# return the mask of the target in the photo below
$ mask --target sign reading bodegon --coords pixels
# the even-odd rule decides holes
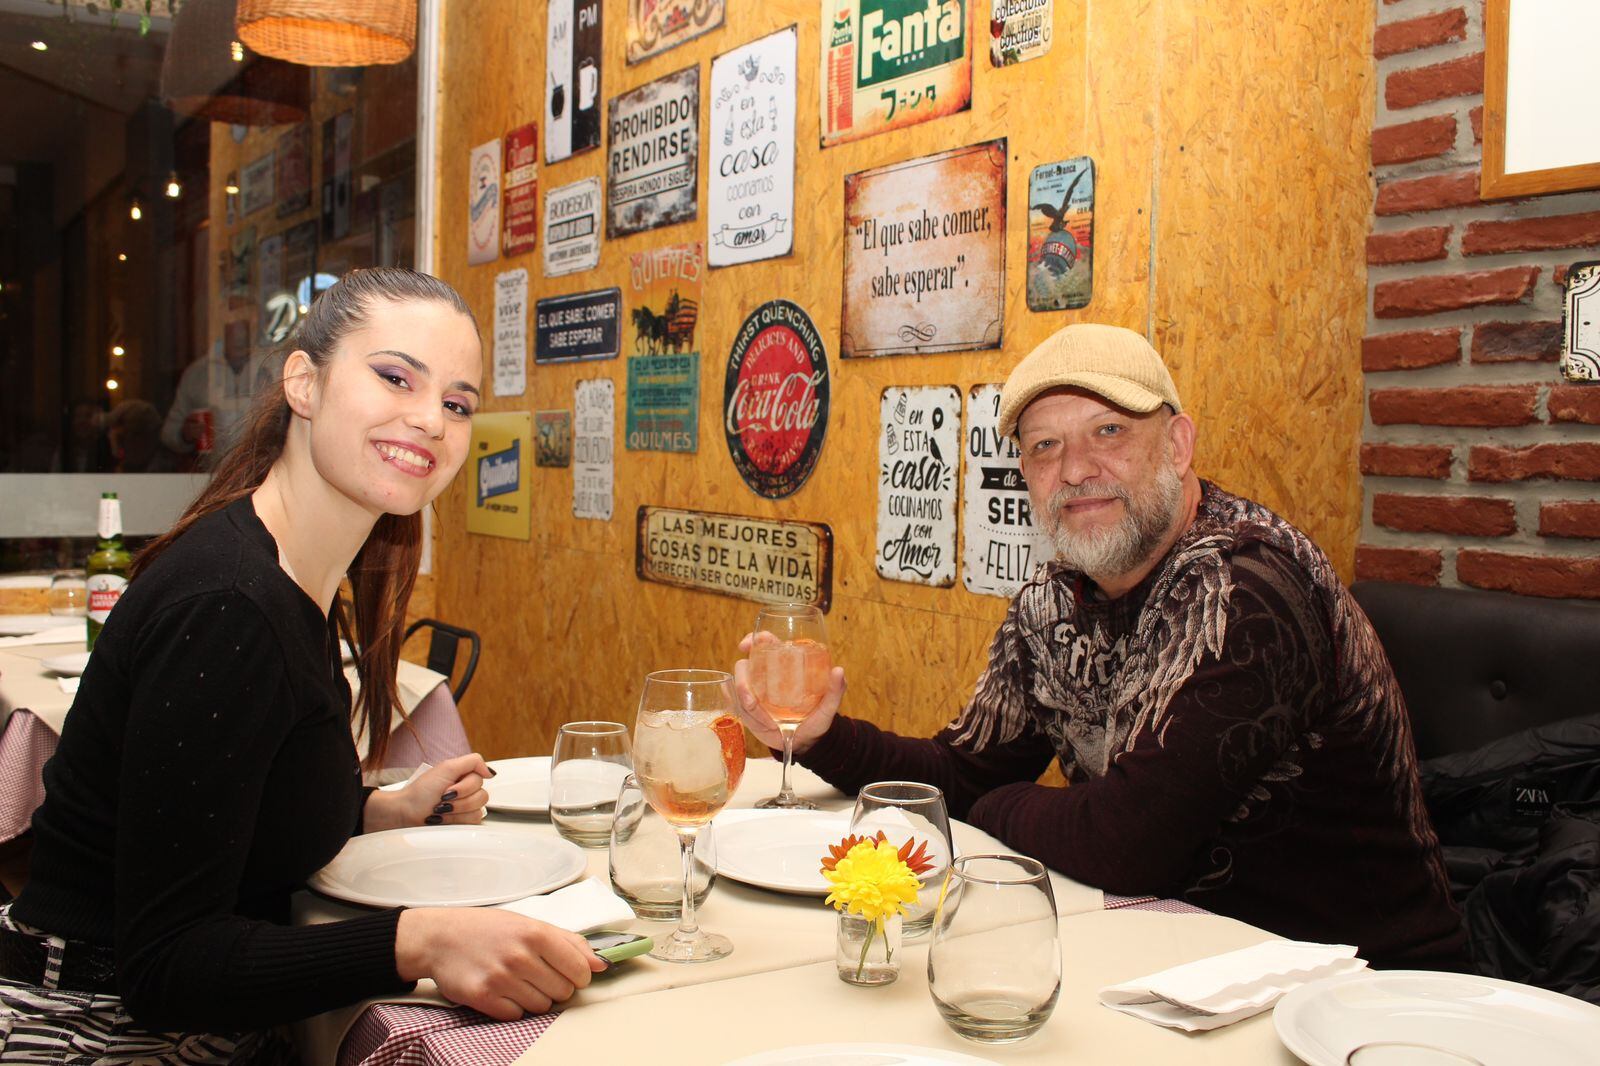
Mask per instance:
[[[831,602],[832,536],[826,524],[763,519],[715,513],[642,506],[637,513],[636,572],[640,579],[764,603],[807,603],[827,611]]]

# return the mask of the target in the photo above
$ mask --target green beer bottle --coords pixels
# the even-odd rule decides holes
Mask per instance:
[[[104,492],[100,502],[98,529],[99,541],[94,552],[88,557],[86,568],[86,582],[88,599],[87,646],[91,651],[108,616],[127,584],[131,558],[122,541],[122,523],[119,500],[115,492]]]

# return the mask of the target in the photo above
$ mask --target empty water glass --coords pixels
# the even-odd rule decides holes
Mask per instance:
[[[550,811],[551,821],[561,836],[585,848],[602,848],[608,845],[619,790],[623,781],[632,771],[631,744],[628,727],[616,722],[587,721],[566,724],[560,727],[551,760]]]
[[[909,940],[925,935],[931,928],[940,890],[950,865],[954,850],[943,794],[937,787],[915,782],[891,781],[870,784],[860,789],[848,832],[870,838],[882,831],[888,843],[900,848],[909,840],[917,841],[931,867],[919,875],[923,885],[917,903],[907,906],[903,922],[903,938]]]
[[[86,617],[88,609],[85,571],[76,569],[56,571],[51,577],[47,600],[49,612],[52,616],[67,617]]]
[[[618,795],[609,848],[609,875],[613,890],[630,905],[640,918],[672,922],[680,918],[683,884],[680,844],[676,830],[649,805],[635,776],[627,776]],[[714,825],[707,823],[695,836],[693,895],[696,908],[702,906],[715,880],[716,860]]]
[[[979,855],[961,857],[953,861],[938,903],[928,961],[929,988],[940,1014],[959,1036],[982,1043],[1008,1043],[1024,1039],[1040,1029],[1055,1008],[1061,983],[1061,958],[1055,901],[1044,865],[1032,859],[1013,855]]]

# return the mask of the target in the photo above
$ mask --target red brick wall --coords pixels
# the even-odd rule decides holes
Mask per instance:
[[[1366,509],[1356,577],[1504,589],[1532,595],[1600,598],[1600,387],[1564,384],[1557,369],[1563,280],[1567,264],[1600,257],[1600,191],[1485,203],[1478,198],[1484,71],[1482,0],[1378,0],[1374,47],[1379,77],[1371,156],[1377,191],[1367,253],[1370,306],[1362,356],[1368,408],[1360,459]]]

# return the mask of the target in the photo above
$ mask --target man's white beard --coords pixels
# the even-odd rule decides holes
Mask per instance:
[[[1058,559],[1097,582],[1127,574],[1148,561],[1171,529],[1182,501],[1183,481],[1174,467],[1163,463],[1148,494],[1137,499],[1123,486],[1064,485],[1051,496],[1043,524],[1055,547]],[[1124,501],[1125,517],[1114,526],[1077,533],[1066,527],[1060,509],[1067,501],[1086,498],[1115,498]]]

